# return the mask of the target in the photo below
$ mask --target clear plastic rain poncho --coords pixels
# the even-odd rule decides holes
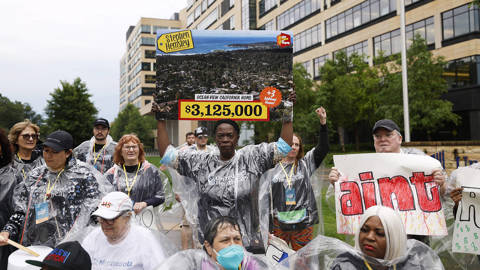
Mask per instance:
[[[219,264],[212,259],[204,250],[194,249],[187,250],[181,251],[166,259],[156,270],[222,270]],[[262,270],[273,269],[272,265],[269,265],[266,259],[263,255],[254,255],[250,253],[245,251],[244,258],[242,262],[241,270]]]
[[[276,269],[317,270],[317,269],[340,270],[369,270],[365,263],[365,259],[369,266],[374,270],[382,269],[413,270],[443,270],[444,268],[438,256],[431,248],[419,241],[413,239],[407,240],[406,251],[405,255],[390,261],[378,259],[363,255],[362,253],[351,246],[337,239],[328,237],[319,234],[315,239],[292,256],[284,260],[277,265]]]
[[[93,166],[99,171],[103,174],[109,170],[114,164],[113,157],[117,143],[113,141],[112,137],[108,134],[106,143],[102,149],[94,153],[95,137],[92,137],[89,141],[85,141],[74,149],[73,152],[76,158]]]
[[[123,166],[115,165],[104,175],[113,186],[115,191],[119,191],[129,195],[133,202],[144,202],[155,207],[163,203],[165,199],[163,188],[163,184],[166,180],[166,176],[157,168],[152,164],[145,160],[141,165],[139,169],[134,172],[128,172],[124,171]],[[127,189],[126,174],[128,177],[128,187]]]
[[[328,141],[328,136],[326,126],[322,126],[320,131],[319,142],[317,146],[309,151],[304,157],[299,160],[295,167],[293,163],[287,164],[280,162],[274,168],[268,171],[262,176],[260,198],[260,202],[261,208],[271,209],[266,214],[274,217],[279,223],[281,229],[286,231],[293,230],[301,230],[306,227],[319,223],[319,214],[311,177],[315,171],[320,165],[329,150]],[[293,189],[293,195],[287,200],[287,193]],[[270,228],[271,230],[273,220],[270,220]],[[261,219],[266,216],[262,212]]]
[[[161,162],[176,169],[185,178],[173,180],[182,183],[178,186],[183,186],[195,193],[185,198],[180,194],[187,216],[198,216],[198,224],[195,219],[188,221],[200,225],[199,239],[201,244],[203,240],[203,232],[208,221],[218,216],[231,216],[237,220],[243,235],[243,243],[246,249],[250,251],[260,252],[264,251],[264,244],[261,237],[260,229],[258,204],[259,180],[262,174],[270,169],[290,151],[289,145],[280,138],[278,142],[247,146],[237,151],[229,161],[222,161],[218,152],[209,153],[190,150],[178,151],[174,147],[169,146]],[[183,202],[190,199],[198,197],[196,206],[191,207]]]
[[[0,168],[0,229],[4,226],[10,217],[13,213],[12,198],[14,188],[16,183],[15,180],[14,170],[10,164]],[[7,265],[7,259],[11,251],[11,246],[4,246],[0,248],[0,268],[4,269]]]
[[[37,151],[33,151],[31,158],[34,160],[28,163],[24,161],[16,154],[13,157],[13,161],[12,166],[15,171],[16,179],[17,183],[24,181],[27,177],[30,171],[45,164],[45,162],[42,156]]]
[[[14,213],[3,230],[10,232],[10,238],[26,246],[33,245],[43,245],[53,247],[70,233],[73,225],[79,222],[77,229],[86,226],[92,211],[97,207],[103,195],[113,190],[111,184],[96,170],[91,166],[72,157],[68,161],[63,171],[56,173],[49,171],[46,165],[37,168],[31,171],[26,181],[17,185],[14,192],[13,199]]]

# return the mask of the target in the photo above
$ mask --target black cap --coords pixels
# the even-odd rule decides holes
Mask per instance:
[[[199,127],[195,129],[194,133],[195,137],[198,137],[200,135],[207,135],[208,137],[208,131],[206,127]]]
[[[108,128],[108,129],[110,128],[108,120],[107,120],[103,118],[100,118],[96,119],[93,126],[101,125]]]
[[[65,242],[60,244],[53,249],[42,261],[32,260],[26,260],[26,263],[39,267],[46,266],[52,267],[56,269],[65,270],[91,270],[91,260],[89,255],[81,246],[77,240],[73,242]]]
[[[393,121],[389,119],[383,119],[376,122],[373,128],[372,133],[376,133],[374,132],[379,128],[383,128],[389,131],[398,130],[396,131],[400,132],[400,129],[397,124]]]
[[[49,147],[50,147],[56,151],[68,150],[73,148],[73,139],[71,135],[67,132],[62,130],[57,130],[47,136],[45,141],[43,145]]]

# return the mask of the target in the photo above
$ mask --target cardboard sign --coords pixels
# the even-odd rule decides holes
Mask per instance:
[[[467,167],[457,169],[457,185],[463,186],[462,199],[459,204],[456,215],[452,243],[452,252],[463,253],[480,254],[480,170]]]
[[[293,90],[293,79],[292,68],[293,54],[292,33],[276,31],[235,31],[213,30],[158,30],[156,44],[156,89],[151,89],[158,95],[156,100],[161,110],[160,114],[163,119],[180,120],[215,120],[224,119],[258,121],[280,120],[285,106],[283,102],[288,99],[289,92]]]
[[[403,221],[407,234],[426,235],[447,235],[447,228],[440,198],[440,188],[433,180],[432,171],[442,167],[438,161],[428,156],[407,154],[374,153],[372,154],[362,154],[334,156],[334,164],[342,175],[335,185],[336,215],[338,233],[349,234],[354,234],[359,227],[359,222],[365,210],[374,205],[383,205],[397,210]]]

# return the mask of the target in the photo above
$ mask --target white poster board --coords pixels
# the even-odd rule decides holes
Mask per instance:
[[[343,234],[354,234],[358,228],[361,217],[366,209],[375,205],[384,205],[397,210],[403,221],[407,234],[424,235],[447,235],[447,228],[440,198],[440,188],[433,180],[432,171],[441,167],[439,161],[429,156],[424,155],[383,153],[374,153],[370,154],[338,155],[333,156],[335,166],[341,173],[340,179],[335,185],[337,232]]]
[[[455,220],[454,231],[452,242],[452,252],[465,253],[480,254],[480,170],[468,167],[465,167],[457,169],[457,183],[458,187],[463,187],[462,199],[458,207]]]
[[[154,230],[161,230],[161,226],[160,228],[159,225],[158,208],[150,205],[145,208],[139,213],[134,215],[135,220],[141,225],[147,228]]]

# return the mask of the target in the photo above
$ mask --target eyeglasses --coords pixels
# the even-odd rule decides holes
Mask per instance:
[[[123,145],[122,149],[123,148],[125,150],[134,150],[138,149],[138,145]]]
[[[198,137],[199,139],[208,138],[208,135],[198,135]]]
[[[97,216],[97,221],[101,223],[105,223],[110,225],[114,223],[116,220],[125,215],[126,212],[121,213],[119,216],[118,216],[112,219],[105,219],[101,217]]]
[[[31,138],[33,140],[37,140],[38,138],[38,134],[23,134],[19,136],[22,136],[24,140],[27,140]]]

